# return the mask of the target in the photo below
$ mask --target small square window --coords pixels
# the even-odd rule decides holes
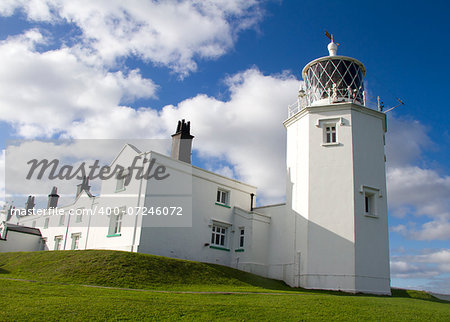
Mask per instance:
[[[328,124],[324,126],[325,136],[325,143],[335,143],[337,142],[336,131],[336,124]]]
[[[217,197],[216,202],[224,205],[228,205],[229,201],[229,191],[224,190],[222,189],[218,189],[217,193]]]
[[[322,146],[340,146],[339,142],[338,127],[345,125],[345,120],[341,117],[337,117],[339,118],[334,118],[318,119],[315,126],[321,129],[323,138],[322,139]]]

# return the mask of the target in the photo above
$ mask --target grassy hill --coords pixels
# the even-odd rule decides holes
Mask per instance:
[[[2,290],[0,320],[55,320],[68,319],[73,320],[98,319],[102,320],[119,319],[186,319],[265,320],[417,320],[450,321],[450,303],[441,301],[424,292],[401,290],[393,290],[393,297],[362,295],[352,295],[340,292],[314,291],[288,287],[282,282],[261,277],[222,266],[126,252],[89,250],[85,251],[69,251],[14,253],[0,253],[0,289]],[[195,293],[195,291],[238,292],[225,294]],[[136,290],[109,289],[102,286],[140,289]],[[87,287],[81,285],[96,285],[101,287]]]
[[[223,266],[169,258],[151,255],[117,251],[101,250],[86,250],[84,251],[57,251],[0,253],[0,276],[49,282],[76,284],[84,284],[116,287],[146,289],[181,290],[185,289],[194,290],[240,291],[242,290],[261,291],[275,290],[282,291],[294,290],[281,281],[269,279]]]

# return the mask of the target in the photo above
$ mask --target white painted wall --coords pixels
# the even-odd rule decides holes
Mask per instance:
[[[389,247],[386,184],[384,153],[384,142],[383,138],[386,125],[385,114],[376,111],[364,109],[353,109],[352,113],[353,127],[353,151],[355,180],[354,181],[355,215],[355,237],[357,241],[355,251],[356,287],[359,291],[385,294],[390,292]],[[362,185],[377,189],[380,193],[374,200],[376,204],[377,218],[364,215],[364,195],[361,189]]]
[[[0,252],[7,252],[28,251],[38,251],[43,249],[43,245],[41,240],[41,236],[9,230],[7,230],[6,237],[5,239],[0,239]]]
[[[190,198],[192,210],[192,227],[155,227],[155,217],[147,216],[143,218],[140,240],[138,251],[165,256],[194,260],[236,267],[236,258],[245,258],[249,252],[246,245],[244,252],[234,252],[238,248],[238,229],[242,224],[250,235],[251,229],[250,224],[253,220],[236,219],[234,212],[234,207],[240,207],[245,211],[250,209],[250,194],[257,192],[255,187],[215,174],[180,161],[171,159],[165,156],[152,152],[153,156],[167,166],[171,175],[166,183],[172,189],[168,199],[174,207],[180,204],[174,204],[175,200],[184,201],[188,207]],[[214,222],[228,226],[227,231],[227,242],[225,246],[226,250],[211,248],[211,242],[212,226]],[[149,207],[164,198],[154,198],[155,192],[164,195],[165,187],[154,181],[149,181],[147,187],[147,196],[144,204]],[[217,189],[219,188],[229,191],[229,208],[216,204]],[[193,193],[186,199],[178,197],[184,193]],[[247,242],[251,248],[251,238],[248,234]]]
[[[361,184],[373,184],[385,191],[384,150],[382,143],[384,114],[349,103],[343,103],[306,108],[285,122],[287,130],[287,163],[288,169],[287,202],[292,204],[292,215],[297,217],[294,262],[299,259],[300,278],[299,285],[308,288],[337,289],[349,291],[365,291],[370,290],[380,293],[390,293],[386,283],[379,289],[373,289],[381,277],[385,281],[389,274],[386,265],[388,260],[387,247],[387,223],[382,219],[375,223],[369,224],[366,217],[361,214],[363,199],[357,189]],[[324,145],[324,126],[328,123],[336,123],[338,145]],[[385,199],[380,199],[379,212],[385,212]],[[370,239],[376,235],[380,236],[378,243],[370,244]],[[375,258],[367,254],[367,250],[380,256]],[[385,213],[382,218],[388,218]]]

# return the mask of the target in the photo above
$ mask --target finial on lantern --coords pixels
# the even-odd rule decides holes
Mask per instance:
[[[331,42],[328,45],[329,56],[336,56],[337,51],[339,44],[334,42],[333,35],[329,33],[325,30],[325,35],[329,38]]]

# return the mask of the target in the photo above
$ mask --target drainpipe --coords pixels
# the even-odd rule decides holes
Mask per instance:
[[[90,230],[91,222],[91,218],[94,214],[94,203],[96,198],[94,197],[93,196],[91,206],[91,210],[92,211],[88,212],[88,222],[86,234],[85,247],[85,249],[87,249]]]
[[[66,250],[66,246],[68,235],[69,227],[70,223],[70,219],[71,215],[70,210],[68,213],[68,219],[66,231],[64,241],[64,246],[63,250]]]
[[[142,188],[144,173],[140,180],[137,204],[137,212],[135,216],[135,220],[133,233],[131,249],[131,252],[137,252],[137,248],[135,244],[136,240],[137,230],[138,221],[139,213],[142,212],[138,210],[142,208],[140,208],[141,198]],[[147,159],[148,152],[144,152],[143,154],[144,156],[142,166],[144,172],[145,164],[145,163]],[[144,203],[145,201],[145,195],[144,197]]]

